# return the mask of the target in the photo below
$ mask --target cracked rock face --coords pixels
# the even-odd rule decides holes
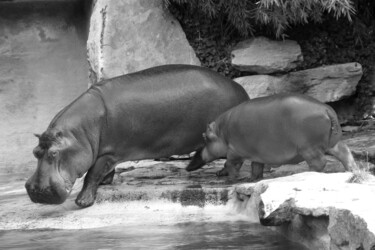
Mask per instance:
[[[340,64],[320,67],[299,71],[293,72],[280,76],[258,75],[246,76],[235,79],[234,80],[243,86],[251,98],[255,98],[265,96],[281,93],[296,93],[305,94],[315,98],[322,102],[334,102],[354,94],[358,83],[362,76],[362,66],[358,63],[347,63],[345,64]]]
[[[264,37],[258,37],[240,42],[232,51],[232,65],[236,68],[242,71],[246,71],[261,74],[266,74],[278,72],[287,72],[297,67],[300,62],[302,62],[303,58],[300,46],[297,42],[290,40],[278,41],[274,41]]]
[[[162,0],[153,1],[125,0],[113,1],[97,0],[94,4],[90,21],[89,37],[87,43],[87,47],[88,59],[90,67],[90,79],[92,84],[102,80],[163,64],[186,64],[201,65],[193,50],[190,46],[180,25],[176,19],[162,7]]]

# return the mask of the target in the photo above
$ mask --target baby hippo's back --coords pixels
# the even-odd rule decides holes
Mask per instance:
[[[273,96],[254,99],[246,102],[230,110],[217,119],[217,123],[227,123],[223,127],[226,132],[226,139],[230,148],[243,157],[259,162],[271,164],[279,164],[296,163],[303,160],[299,152],[311,148],[318,148],[324,151],[336,144],[341,136],[341,129],[338,122],[337,116],[331,107],[307,96],[292,94],[282,94]]]

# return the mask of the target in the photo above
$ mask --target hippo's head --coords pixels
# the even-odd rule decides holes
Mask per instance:
[[[225,157],[227,153],[227,145],[223,138],[221,137],[215,122],[211,122],[207,127],[207,129],[203,136],[205,140],[205,147],[204,147],[196,152],[193,158],[189,164],[186,168],[187,171],[193,171],[198,169],[204,166],[205,164],[222,157]]]
[[[88,168],[87,163],[91,163],[92,155],[86,150],[82,146],[72,134],[54,129],[49,129],[41,135],[36,135],[39,139],[39,144],[34,148],[33,153],[38,160],[37,168],[35,172],[28,180],[25,185],[29,196],[32,201],[37,203],[60,204],[66,200],[70,193],[76,179],[84,174]]]

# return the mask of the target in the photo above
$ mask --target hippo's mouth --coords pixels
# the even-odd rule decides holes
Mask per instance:
[[[33,176],[26,182],[25,186],[28,194],[32,202],[46,204],[62,204],[67,198],[70,194],[72,190],[75,180],[73,182],[61,175],[60,171],[55,171],[54,176],[44,177],[45,178],[49,178],[49,180],[45,182],[45,185],[42,185],[40,180],[37,179],[37,176]]]
[[[66,200],[69,195],[69,193],[65,191],[63,192],[57,190],[59,189],[53,188],[48,188],[41,190],[37,190],[27,189],[30,198],[32,202],[46,204],[61,204]]]

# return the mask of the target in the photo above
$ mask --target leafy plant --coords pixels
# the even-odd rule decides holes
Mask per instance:
[[[278,37],[283,37],[285,31],[289,26],[301,23],[318,22],[322,22],[322,16],[326,11],[337,19],[343,16],[351,21],[351,16],[355,11],[352,0],[163,0],[166,7],[173,5],[177,5],[181,7],[190,14],[200,13],[201,17],[221,22],[223,28],[222,33],[225,33],[233,28],[239,32],[242,36],[248,36],[253,34],[256,27],[260,27],[264,25],[271,28],[272,32]]]

